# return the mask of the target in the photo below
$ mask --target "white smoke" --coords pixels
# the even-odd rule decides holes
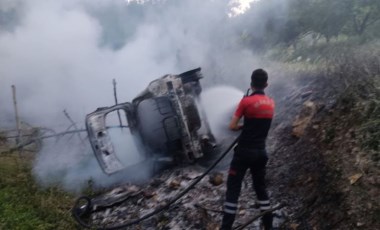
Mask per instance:
[[[240,101],[244,95],[244,92],[235,88],[228,86],[217,86],[204,91],[201,96],[201,102],[208,117],[208,121],[212,132],[218,140],[222,140],[226,138],[230,135],[228,128],[229,124],[234,113]]]
[[[2,10],[10,8],[22,12],[12,30],[0,31],[0,127],[8,127],[14,124],[11,85],[16,85],[20,119],[36,126],[64,129],[70,124],[62,112],[65,108],[79,127],[84,127],[83,123],[85,115],[102,106],[109,106],[113,104],[112,79],[116,78],[118,85],[119,102],[129,101],[145,88],[150,81],[167,73],[180,73],[199,66],[203,67],[206,85],[230,82],[232,77],[235,86],[243,86],[248,82],[247,78],[257,62],[251,53],[230,42],[226,38],[234,32],[227,24],[228,17],[224,2],[218,3],[214,1],[186,1],[174,4],[161,11],[148,10],[139,20],[132,32],[123,23],[128,24],[128,15],[124,15],[125,1],[111,0],[69,0],[46,1],[42,0],[19,1],[15,4],[8,3],[1,4]],[[72,143],[62,143],[46,142],[36,161],[34,173],[43,184],[59,183],[71,190],[80,188],[91,178],[95,184],[104,185],[122,180],[122,177],[109,177],[102,172],[88,145],[82,148]],[[218,119],[226,115],[225,105],[231,106],[239,101],[242,95],[235,90],[225,88],[216,90],[216,96],[212,96],[215,110],[208,112],[214,131],[219,134],[218,126],[225,124]],[[109,28],[104,25],[104,16],[118,16],[120,20],[118,39],[124,38],[117,48],[112,47],[112,38],[106,36]],[[230,101],[226,104],[225,95]],[[208,96],[206,91],[205,102]]]

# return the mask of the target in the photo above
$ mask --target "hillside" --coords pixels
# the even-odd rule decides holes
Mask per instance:
[[[294,93],[289,95],[279,93],[278,97],[279,116],[273,130],[272,142],[273,146],[273,151],[269,168],[269,178],[275,200],[286,201],[291,211],[290,220],[286,228],[293,229],[380,229],[380,204],[378,198],[380,194],[380,163],[379,159],[380,143],[380,84],[380,63],[378,57],[372,56],[368,53],[360,53],[364,50],[355,50],[356,57],[349,52],[345,53],[349,58],[331,63],[329,71],[322,71],[310,74],[308,78],[314,80],[304,82],[305,73],[294,86]]]

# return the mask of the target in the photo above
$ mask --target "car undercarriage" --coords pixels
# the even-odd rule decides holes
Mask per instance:
[[[120,155],[116,155],[116,148],[109,131],[115,128],[128,129],[133,137],[137,145],[141,146],[138,153],[142,160],[152,160],[156,162],[164,161],[168,161],[175,164],[189,164],[193,163],[207,155],[211,154],[216,145],[214,137],[207,122],[207,118],[199,101],[199,96],[202,90],[200,83],[200,79],[202,78],[201,69],[197,68],[177,75],[168,74],[151,82],[148,87],[130,102],[121,103],[110,107],[102,107],[91,113],[86,116],[86,127],[92,148],[99,163],[104,172],[108,174],[112,174],[124,169],[126,167],[120,159]],[[118,119],[118,124],[109,126],[107,121],[111,114],[117,113]],[[128,154],[128,148],[126,148],[121,154]]]

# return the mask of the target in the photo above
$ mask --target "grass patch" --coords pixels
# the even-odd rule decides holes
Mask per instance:
[[[74,197],[56,188],[50,188],[44,189],[39,187],[36,183],[31,173],[31,160],[26,157],[21,157],[15,153],[13,154],[0,155],[0,229],[75,229],[76,225],[71,217],[70,211]]]

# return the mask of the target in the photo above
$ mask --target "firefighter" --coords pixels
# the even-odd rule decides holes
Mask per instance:
[[[268,133],[274,113],[274,109],[275,105],[273,100],[269,97],[265,95],[264,90],[267,86],[268,75],[266,71],[262,69],[255,69],[251,76],[251,84],[252,94],[243,98],[239,104],[230,123],[229,128],[234,131],[242,130],[237,145],[234,149],[234,153],[228,174],[227,184],[226,199],[224,205],[224,212],[221,229],[224,230],[231,229],[236,215],[241,187],[247,169],[249,169],[252,176],[253,186],[257,196],[259,206],[261,211],[265,211],[271,208],[265,182],[266,165],[268,160],[265,144]],[[265,230],[272,229],[272,225],[273,215],[270,213],[263,216],[262,220]],[[239,125],[239,121],[244,116],[244,121],[243,125]]]

